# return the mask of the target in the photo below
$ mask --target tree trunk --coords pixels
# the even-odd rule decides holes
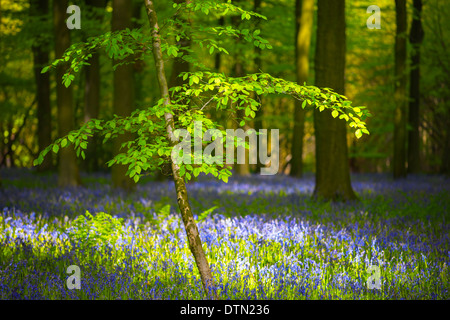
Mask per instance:
[[[296,0],[296,30],[295,47],[297,83],[300,85],[307,81],[309,70],[309,52],[312,32],[314,11],[314,0]],[[301,107],[302,101],[295,100],[294,126],[293,131],[291,152],[292,156],[290,175],[294,177],[301,177],[303,173],[303,142],[304,132],[305,110]]]
[[[52,143],[51,132],[51,115],[50,92],[50,73],[41,73],[42,68],[49,64],[49,42],[43,37],[38,36],[35,43],[32,47],[34,63],[34,73],[36,84],[37,117],[38,119],[38,138],[39,152],[40,152]],[[45,24],[45,17],[43,17],[49,13],[49,7],[48,0],[32,0],[30,4],[30,14],[35,17],[40,17],[40,22]],[[38,171],[47,171],[53,168],[52,160],[52,156],[48,155],[38,167]]]
[[[190,249],[193,255],[200,274],[204,289],[210,299],[216,296],[211,289],[214,287],[214,283],[211,271],[203,249],[197,226],[193,216],[189,202],[184,178],[180,174],[178,164],[172,163],[172,170],[177,196],[177,200],[183,220]],[[156,69],[158,82],[161,96],[164,100],[164,105],[170,105],[170,100],[167,81],[164,68],[164,62],[161,50],[161,42],[157,17],[152,0],[145,0],[146,7],[149,20],[150,27],[152,34],[152,41],[153,53]],[[165,118],[167,133],[171,145],[174,145],[178,142],[173,133],[174,127],[173,115],[167,112],[164,116]]]
[[[56,68],[56,81],[58,117],[58,137],[66,136],[70,131],[74,129],[74,118],[72,86],[66,88],[62,82],[62,78],[67,68],[67,64],[59,64]],[[68,146],[59,150],[58,179],[58,184],[63,187],[68,186],[78,186],[81,182],[75,151],[72,146]],[[55,57],[59,59],[70,45],[70,32],[66,25],[66,12],[68,5],[68,0],[63,0],[59,1],[53,1],[54,17],[55,43]]]
[[[114,114],[121,116],[129,116],[134,109],[134,88],[133,65],[130,64],[118,66],[114,72],[114,97],[113,106]],[[126,0],[113,0],[112,31],[122,30],[128,28],[132,29],[132,23],[131,19],[133,14],[133,4]],[[129,192],[135,189],[136,185],[133,180],[126,175],[128,168],[124,165],[116,165],[112,167],[112,180],[114,188],[121,188]],[[129,133],[125,133],[118,136],[113,143],[113,154],[116,155],[122,152],[126,152],[126,150],[121,148],[122,143],[128,142],[133,139],[133,135]],[[114,61],[115,64],[120,61]]]
[[[262,102],[261,105],[255,112],[254,125],[255,132],[259,132],[263,127],[263,120],[264,114],[262,106]],[[255,52],[254,65],[255,65],[254,70],[255,73],[261,72],[262,67],[261,52],[262,51],[260,47],[254,47]],[[258,143],[256,147],[257,151],[256,170],[257,173],[261,172],[261,168],[266,166],[259,160],[259,152],[261,145]],[[262,0],[254,0],[254,6],[253,11],[260,14]],[[258,29],[261,19],[255,17],[256,21],[255,29]],[[258,96],[255,92],[255,100],[260,101],[262,98],[262,96]],[[259,136],[258,139],[259,141]]]
[[[408,173],[418,173],[420,170],[421,161],[420,154],[420,137],[419,133],[420,115],[420,48],[424,35],[421,20],[422,4],[422,0],[413,0],[414,11],[410,33],[410,42],[413,48],[413,52],[411,57],[412,67],[410,75],[410,91],[409,114],[409,122],[411,129],[408,134]]]
[[[171,87],[180,86],[187,82],[178,76],[184,72],[189,72],[190,66],[188,62],[187,62],[179,56],[174,59],[169,84],[169,88]],[[180,53],[184,55],[188,54],[187,49],[191,46],[191,42],[189,38],[181,37],[177,44],[181,48]],[[191,20],[187,17],[178,17],[182,22],[186,23],[191,24]],[[175,0],[174,2],[178,4],[185,2],[189,3],[192,1],[186,0]],[[177,24],[177,28],[181,28],[183,27]]]
[[[169,88],[181,86],[187,82],[183,78],[178,76],[182,73],[190,71],[190,64],[183,59],[179,55],[173,60],[172,71],[170,77],[169,84]],[[189,38],[182,37],[177,43],[178,46],[180,46],[180,51],[183,55],[188,54],[187,50],[190,46],[191,42]],[[156,179],[161,182],[166,177],[163,172],[170,172],[170,165],[166,164],[163,164],[164,167],[162,171],[160,170],[157,171]],[[185,23],[188,22],[190,25],[191,21],[188,16],[188,18],[182,17],[177,17]],[[179,4],[185,2],[190,4],[190,0],[175,0],[175,3]],[[192,176],[191,182],[195,181],[196,177]],[[182,26],[177,25],[178,29]]]
[[[406,49],[406,0],[396,0],[396,24],[397,26],[395,42],[395,88],[394,97],[396,105],[394,116],[394,141],[393,164],[393,175],[394,179],[402,178],[406,177],[406,125],[407,103],[407,88],[406,65],[406,60],[407,56]]]
[[[134,100],[136,106],[142,106],[144,103],[144,97],[143,86],[145,62],[139,59],[134,62],[133,66],[134,72],[133,71],[135,93]],[[133,2],[133,28],[136,29],[143,27],[141,19],[141,15],[142,3],[140,2]]]
[[[85,68],[85,84],[84,107],[84,122],[87,122],[92,119],[98,118],[100,106],[100,70],[99,53],[95,52],[87,62],[91,65]],[[97,143],[95,135],[88,139],[88,146],[85,152],[86,156],[85,161],[85,166],[88,171],[98,171],[99,167],[99,164],[97,152]],[[106,0],[86,0],[86,4],[92,8],[104,8],[106,4]],[[96,14],[95,19],[100,25],[102,20],[102,16]]]
[[[446,121],[447,125],[446,128],[446,132],[443,147],[442,159],[441,164],[440,173],[450,176],[450,118],[448,114],[446,116]]]
[[[314,197],[335,201],[340,200],[350,200],[356,198],[351,185],[348,158],[348,150],[346,138],[346,121],[336,119],[331,116],[331,111],[327,109],[322,112],[315,108],[314,115],[314,120],[316,151],[316,183],[314,193]],[[316,86],[333,88],[337,93],[344,94],[345,50],[346,46],[345,27],[345,0],[318,0],[318,17],[317,42],[315,56],[315,68]]]
[[[243,62],[242,60],[243,56],[242,52],[237,48],[234,58],[235,63],[233,69],[234,77],[243,77],[245,74]],[[249,154],[249,150],[245,148],[245,162],[241,164],[237,163],[234,164],[234,170],[237,175],[246,176],[250,175]],[[241,16],[233,16],[231,20],[234,25],[237,29],[241,21]],[[245,114],[244,110],[237,110],[236,114],[238,123],[244,118]],[[240,126],[240,124],[237,124],[237,128],[239,128],[245,131],[251,128],[249,126],[247,123],[243,126]],[[238,37],[236,41],[237,47],[240,41]],[[238,0],[234,2],[238,2],[242,0]]]
[[[245,152],[245,162],[240,164],[241,163],[236,163],[234,164],[234,168],[235,172],[237,175],[246,176],[250,175],[249,152],[250,151],[246,148],[244,152]],[[234,72],[235,77],[241,77],[245,75],[243,68],[242,62],[240,61],[240,57],[236,56],[235,59],[237,60],[234,67]],[[244,110],[239,109],[236,113],[237,115],[237,121],[239,122],[244,118],[245,114]],[[247,123],[242,126],[238,123],[237,127],[243,130],[244,130],[244,132],[251,128],[249,126]]]
[[[215,59],[215,70],[216,72],[220,72],[221,64],[221,52],[216,50]],[[218,20],[218,24],[220,27],[224,26],[225,21],[224,16],[221,16]]]

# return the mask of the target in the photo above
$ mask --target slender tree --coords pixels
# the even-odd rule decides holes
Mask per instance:
[[[297,84],[302,85],[307,81],[309,72],[309,54],[311,39],[313,25],[314,7],[314,0],[296,0],[296,12],[295,55]],[[294,124],[292,140],[291,153],[292,154],[290,175],[296,177],[301,177],[303,173],[303,143],[304,133],[305,111],[302,107],[302,101],[296,100],[295,103]]]
[[[144,76],[145,62],[140,59],[135,61],[133,65],[134,69],[133,75],[134,77],[135,98],[135,102],[137,106],[141,106],[143,104],[144,96],[143,86]],[[136,29],[143,27],[143,24],[141,20],[141,13],[142,5],[141,1],[135,1],[133,3],[133,28]]]
[[[221,64],[221,53],[222,52],[218,51],[217,52],[215,55],[215,70],[219,72],[220,72]],[[219,26],[223,26],[225,22],[224,16],[221,16],[218,20],[218,24]]]
[[[174,59],[173,63],[172,70],[169,82],[169,87],[180,86],[187,82],[181,77],[178,76],[184,72],[189,72],[190,68],[190,64],[183,58],[189,53],[188,51],[190,47],[191,43],[190,38],[182,36],[178,42],[177,40],[177,44],[180,48],[180,54]],[[187,23],[191,24],[192,22],[189,17],[178,17],[182,23]],[[192,2],[189,0],[175,0],[174,2],[178,4],[185,2],[190,3]],[[178,28],[182,28],[179,24]]]
[[[201,276],[203,287],[211,298],[213,292],[209,289],[214,286],[213,278],[210,267],[203,249],[199,233],[189,202],[185,182],[183,177],[180,173],[180,166],[173,161],[171,165],[177,196],[178,205],[180,209],[188,240],[190,249],[194,257]],[[169,89],[165,73],[165,66],[161,48],[161,41],[156,13],[152,0],[145,0],[146,7],[149,20],[150,27],[152,34],[152,41],[153,53],[156,69],[161,98],[164,99],[164,106],[170,106]],[[171,146],[175,145],[178,141],[174,134],[174,122],[172,113],[165,113],[164,118],[165,118],[167,134],[170,140]]]
[[[100,69],[99,52],[94,52],[88,62],[91,65],[85,69],[85,84],[84,107],[84,123],[99,116],[100,104]],[[99,167],[97,152],[97,143],[95,137],[92,137],[86,151],[86,168],[90,171],[97,171]],[[102,16],[98,13],[98,9],[104,8],[106,4],[106,0],[86,0],[87,7],[94,9],[94,21],[100,24],[102,20]]]
[[[414,8],[409,38],[411,44],[413,49],[411,57],[412,68],[410,74],[410,86],[409,119],[409,124],[411,128],[408,134],[408,172],[412,173],[416,173],[420,171],[421,158],[420,155],[420,137],[419,133],[420,115],[420,47],[423,40],[424,34],[421,21],[422,5],[422,0],[414,0],[413,5]]]
[[[72,87],[65,87],[61,80],[66,70],[67,66],[63,64],[59,64],[56,68],[56,74],[57,82],[56,86],[58,117],[58,133],[59,137],[67,135],[74,127],[74,121],[73,98]],[[61,0],[59,1],[53,1],[55,40],[55,56],[59,59],[70,45],[70,32],[66,25],[66,12],[68,5],[68,0]],[[61,186],[78,186],[81,182],[75,151],[72,147],[62,149],[59,153],[58,176],[58,184]]]
[[[183,78],[179,76],[182,73],[190,71],[190,64],[184,59],[187,54],[189,54],[189,50],[191,45],[191,41],[188,35],[187,37],[182,36],[178,42],[177,40],[177,44],[180,48],[180,54],[175,58],[173,62],[172,69],[169,82],[169,88],[182,85],[186,83],[186,82]],[[166,172],[170,171],[169,165],[165,164],[162,169],[157,171],[157,180],[164,180]],[[191,24],[192,22],[189,17],[183,17],[179,16],[178,19],[181,20],[181,23],[187,23]],[[191,3],[191,0],[175,0],[174,2],[178,4],[185,2],[186,3]],[[177,26],[181,31],[182,26],[179,24]]]
[[[234,55],[234,60],[233,73],[235,77],[241,77],[245,75],[245,71],[242,51],[240,48],[240,39],[236,37],[236,51]],[[244,163],[235,163],[234,168],[237,175],[245,176],[250,175],[249,150],[245,148],[245,159]],[[241,17],[238,15],[234,15],[231,20],[235,28],[237,28],[241,22]],[[244,110],[238,109],[240,110],[236,110],[236,115],[239,122],[245,117]],[[242,126],[237,122],[236,127],[245,131],[251,128],[247,123]],[[238,5],[241,0],[237,0]]]
[[[35,42],[32,47],[34,64],[33,66],[36,85],[37,114],[38,122],[38,137],[39,153],[52,143],[51,132],[51,114],[50,91],[50,77],[48,73],[41,73],[42,68],[48,65],[49,61],[49,55],[50,45],[48,39],[44,36],[37,35],[35,38]],[[36,23],[45,23],[45,16],[49,14],[49,7],[48,0],[30,0],[30,12],[31,16],[36,18]],[[38,168],[39,171],[46,171],[52,169],[52,158],[48,156]]]
[[[114,73],[114,97],[113,106],[114,114],[121,116],[129,116],[134,109],[134,93],[133,64],[125,64],[117,67]],[[112,31],[122,30],[128,28],[132,28],[133,4],[126,0],[113,0]],[[113,187],[118,187],[131,192],[135,187],[135,182],[126,175],[127,167],[122,165],[117,165],[112,168],[112,177]],[[113,143],[113,155],[126,151],[121,148],[122,144],[133,139],[133,136],[129,133],[125,133],[118,136]],[[120,61],[114,61],[115,64]]]
[[[316,184],[313,196],[330,200],[347,200],[354,199],[355,195],[351,185],[348,158],[345,121],[334,119],[330,111],[326,110],[321,113],[315,108],[314,119],[316,154]],[[318,17],[317,40],[315,56],[315,77],[316,86],[333,88],[338,94],[344,94],[344,80],[346,41],[345,32],[345,0],[318,0]]]
[[[263,108],[257,108],[256,115],[254,121],[254,128],[257,133],[261,129],[263,129],[263,123],[264,113]],[[261,52],[262,52],[261,48],[256,46],[254,49],[255,53],[254,64],[254,73],[261,72],[262,66]],[[260,13],[261,9],[262,0],[254,0],[254,6],[253,11],[259,13]],[[261,163],[258,155],[256,165],[256,172],[258,173],[265,164]],[[258,29],[261,19],[257,19],[255,25],[255,29]],[[257,154],[259,154],[260,146],[259,142],[257,145]],[[257,101],[261,101],[262,97],[257,95],[256,96]]]
[[[396,0],[396,22],[395,53],[395,88],[394,97],[396,105],[394,115],[394,140],[393,163],[393,175],[395,179],[406,177],[406,135],[407,89],[406,62],[407,55],[406,48],[406,39],[407,25],[406,21],[407,17],[406,8],[406,0]]]

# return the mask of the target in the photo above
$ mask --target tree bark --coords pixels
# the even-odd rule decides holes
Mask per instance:
[[[62,78],[67,68],[67,64],[59,64],[56,68],[56,76],[57,82],[56,86],[57,94],[58,122],[58,132],[59,138],[66,135],[75,127],[74,118],[72,85],[67,88],[62,84]],[[60,187],[71,186],[78,186],[81,182],[75,151],[71,145],[61,149],[58,154],[59,158],[58,171],[58,183]],[[68,5],[68,0],[63,0],[59,1],[53,1],[54,17],[55,43],[55,57],[59,59],[70,45],[70,32],[66,25],[66,12]]]
[[[221,53],[220,51],[216,51],[215,58],[215,70],[218,72],[220,72],[221,64]],[[224,17],[222,15],[218,20],[218,25],[222,27],[224,25],[225,21]]]
[[[199,271],[204,289],[207,294],[208,298],[217,298],[213,290],[211,290],[214,286],[214,282],[208,261],[202,247],[202,244],[196,223],[193,216],[189,202],[184,178],[181,176],[178,164],[172,162],[171,166],[177,195],[177,201],[185,228],[190,250],[194,257],[197,267]],[[161,49],[161,41],[157,19],[156,11],[152,0],[145,0],[146,9],[152,34],[152,41],[153,53],[156,69],[161,98],[164,99],[164,105],[170,105],[170,100],[167,81],[165,73],[164,62]],[[167,112],[164,116],[166,124],[167,135],[171,144],[174,145],[178,142],[173,133],[174,127],[173,115]]]
[[[190,72],[190,64],[179,56],[174,59],[171,73],[169,83],[169,88],[180,86],[186,83],[179,75],[184,72]],[[178,46],[180,46],[180,53],[184,55],[188,54],[187,50],[190,46],[191,42],[189,38],[183,37],[177,43]],[[158,170],[156,176],[156,180],[160,181],[164,180],[166,176],[162,173],[170,171],[170,165],[164,164],[163,170]],[[190,0],[175,0],[175,3],[179,4],[185,2],[190,4]],[[183,17],[178,17],[178,19],[182,19],[184,23],[185,22],[191,23],[191,19]],[[191,181],[195,181],[196,177],[192,176]],[[177,25],[178,29],[182,26]]]
[[[307,81],[309,72],[309,52],[312,32],[314,11],[314,0],[296,0],[296,30],[295,45],[296,71],[297,83],[300,85]],[[304,134],[305,110],[301,107],[302,101],[295,100],[294,126],[293,131],[291,153],[292,155],[290,176],[301,178],[303,174],[303,140]]]
[[[100,74],[100,70],[99,53],[95,52],[88,61],[90,65],[85,70],[85,84],[84,107],[84,122],[87,122],[92,119],[98,118],[100,107],[100,83],[101,79]],[[99,162],[98,160],[96,135],[88,139],[88,146],[85,152],[86,156],[85,161],[85,166],[88,171],[98,171],[99,167]],[[106,0],[86,0],[87,5],[92,8],[104,8],[106,4]],[[101,23],[103,17],[97,14],[95,17],[96,22]]]
[[[187,62],[179,56],[174,59],[169,83],[169,87],[180,86],[187,82],[183,80],[179,75],[183,72],[189,72],[190,66],[188,62]],[[191,46],[191,42],[189,38],[182,37],[177,43],[181,48],[180,53],[184,55],[188,54],[187,49]],[[191,20],[187,17],[180,17],[178,18],[191,25]],[[179,4],[184,2],[189,3],[192,1],[186,0],[175,0],[174,2]],[[181,26],[177,25],[178,28],[181,28]]]
[[[450,176],[450,118],[448,114],[446,117],[447,122],[446,120],[447,125],[445,138],[444,140],[442,157],[441,164],[440,173]]]
[[[235,63],[233,68],[233,72],[235,77],[241,77],[245,75],[244,67],[242,59],[243,55],[241,51],[237,48],[234,58]],[[245,149],[245,161],[243,164],[235,163],[234,168],[236,174],[242,176],[246,176],[250,175],[249,153],[249,149]],[[231,20],[233,24],[236,28],[240,25],[241,20],[240,16],[233,16]],[[244,118],[245,114],[244,110],[236,110],[237,121],[240,122]],[[237,125],[236,127],[241,129],[245,131],[251,128],[249,126],[247,123],[243,126]],[[238,47],[240,41],[237,37],[236,43]],[[240,0],[236,0],[235,3],[239,4]]]
[[[356,198],[351,185],[348,158],[348,150],[346,136],[346,124],[344,120],[339,120],[332,117],[331,111],[327,109],[322,112],[315,108],[314,115],[314,120],[316,151],[316,183],[314,193],[314,197],[335,201],[340,200],[350,200]],[[317,40],[315,56],[315,75],[316,86],[333,88],[337,93],[344,94],[345,53],[346,49],[345,24],[345,0],[318,0],[318,19]]]
[[[258,132],[263,128],[263,122],[264,112],[262,106],[262,101],[261,106],[255,111],[254,126],[255,131]],[[255,47],[254,70],[255,73],[261,72],[262,66],[261,51],[262,51],[260,47]],[[259,152],[261,145],[258,143],[256,147],[257,151],[257,155],[256,170],[257,173],[261,172],[261,168],[265,166],[259,159]],[[253,11],[260,14],[262,0],[254,0],[254,6]],[[255,29],[258,29],[261,19],[255,18],[256,20]],[[256,101],[261,101],[262,97],[254,93]],[[258,139],[259,141],[259,136]]]
[[[406,0],[396,0],[396,26],[397,24],[395,43],[395,86],[394,97],[396,105],[394,116],[394,140],[393,163],[393,175],[394,179],[397,179],[406,177],[406,132],[407,96],[406,57],[407,59],[406,44],[406,31],[407,26],[406,21]]]
[[[50,73],[41,73],[42,68],[49,64],[49,42],[43,37],[36,36],[36,41],[32,47],[34,64],[34,75],[36,83],[37,116],[38,120],[38,138],[39,152],[40,152],[52,143],[51,132],[51,114],[50,91]],[[40,17],[40,21],[44,24],[45,15],[49,14],[49,7],[48,0],[30,0],[30,14],[35,17]],[[52,156],[48,155],[38,167],[38,171],[47,171],[53,168],[52,160]]]
[[[118,66],[114,72],[114,96],[113,107],[114,113],[120,116],[129,116],[134,109],[134,88],[133,65],[130,64]],[[133,6],[128,0],[113,0],[112,32],[128,28],[132,29],[132,23],[131,19],[133,14]],[[114,188],[120,188],[129,192],[135,189],[136,185],[133,180],[126,175],[128,168],[124,165],[116,165],[112,167],[112,180]],[[118,136],[113,143],[113,154],[116,155],[127,150],[121,148],[122,143],[128,142],[133,139],[133,135],[129,133],[125,133]],[[116,64],[118,61],[114,61]]]
[[[414,0],[413,4],[414,10],[411,29],[410,32],[410,42],[413,48],[413,52],[411,57],[412,67],[410,75],[410,91],[409,114],[409,122],[411,129],[408,133],[408,173],[417,173],[421,170],[420,139],[419,131],[420,119],[420,46],[423,40],[424,34],[421,21],[422,4],[422,0]]]

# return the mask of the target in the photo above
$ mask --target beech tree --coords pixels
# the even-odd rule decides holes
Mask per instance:
[[[130,64],[137,54],[152,54],[161,97],[156,104],[140,110],[135,110],[128,116],[116,116],[110,120],[93,119],[60,138],[41,152],[34,164],[40,164],[50,150],[56,152],[72,143],[78,155],[84,158],[89,137],[95,132],[104,137],[104,142],[126,132],[134,135],[134,139],[123,143],[122,152],[106,163],[110,166],[118,164],[128,166],[127,176],[138,182],[141,176],[169,164],[173,175],[178,205],[187,236],[187,241],[200,275],[207,298],[216,298],[215,284],[193,213],[190,206],[185,182],[202,173],[211,175],[227,183],[231,172],[227,166],[224,154],[215,153],[216,162],[211,162],[211,155],[206,152],[209,145],[202,151],[180,155],[176,148],[181,138],[189,146],[194,145],[195,138],[190,140],[181,132],[193,132],[194,122],[201,121],[204,130],[214,130],[215,136],[213,143],[225,141],[226,131],[205,115],[204,108],[214,108],[218,111],[233,114],[239,109],[244,115],[240,121],[240,127],[253,120],[260,105],[255,96],[275,93],[289,95],[302,101],[302,108],[310,106],[319,110],[332,110],[332,116],[347,120],[358,138],[367,132],[364,120],[369,114],[365,107],[354,107],[348,99],[328,88],[301,85],[263,73],[248,74],[236,77],[209,71],[191,55],[186,55],[177,43],[180,39],[179,22],[176,18],[184,11],[189,11],[191,15],[208,14],[213,11],[219,15],[231,14],[249,20],[255,17],[265,19],[261,14],[245,10],[228,2],[191,0],[172,4],[176,14],[164,22],[164,30],[160,29],[153,0],[144,0],[149,23],[149,29],[120,30],[89,39],[85,42],[72,45],[63,55],[41,71],[45,72],[68,60],[71,64],[61,80],[67,88],[94,52],[104,49],[109,57],[122,64]],[[216,43],[209,35],[237,37],[263,49],[271,49],[270,43],[260,36],[259,30],[239,29],[232,26],[217,27],[183,24],[183,33],[188,37],[192,46],[199,46],[212,55],[216,51],[228,54],[227,50]],[[166,60],[175,58],[186,59],[197,71],[181,72],[179,76],[186,82],[169,88],[165,70]],[[243,141],[233,140],[233,146],[243,145]]]
[[[296,22],[295,45],[296,71],[297,83],[301,85],[307,81],[309,72],[309,51],[311,42],[311,38],[313,26],[314,6],[314,0],[296,0]],[[304,133],[305,111],[301,106],[302,102],[300,101],[296,101],[295,106],[291,153],[292,154],[290,175],[294,177],[302,177],[303,173],[303,145]]]
[[[419,132],[420,120],[420,47],[423,40],[424,34],[421,21],[422,9],[422,0],[413,0],[413,10],[412,23],[409,36],[409,39],[412,46],[411,63],[409,98],[410,96],[409,107],[409,124],[411,128],[408,134],[408,173],[419,173],[421,164],[420,153],[420,136]]]
[[[51,114],[50,91],[50,77],[48,73],[44,74],[40,72],[43,67],[49,63],[49,57],[50,45],[48,39],[42,36],[35,36],[35,42],[32,48],[33,53],[34,73],[36,85],[37,114],[38,120],[38,137],[39,151],[41,151],[52,142],[51,133]],[[40,23],[44,23],[45,15],[49,14],[49,7],[48,0],[30,0],[30,14],[38,19]],[[45,171],[52,168],[52,161],[51,157],[47,157],[38,170]]]
[[[345,121],[332,119],[338,114],[329,111],[321,113],[316,109],[314,113],[314,125],[316,141],[316,182],[314,196],[330,200],[350,200],[356,198],[351,185],[348,157],[348,152]],[[318,20],[317,39],[315,57],[315,85],[320,86],[330,86],[340,94],[344,94],[345,53],[346,49],[345,26],[345,0],[318,0]]]
[[[124,63],[117,66],[114,71],[114,81],[113,79],[114,90],[113,109],[115,114],[126,117],[130,115],[135,108],[134,103],[134,92],[133,65]],[[112,32],[132,27],[133,5],[128,0],[113,0]],[[119,165],[112,168],[112,179],[113,187],[118,187],[128,191],[133,190],[136,184],[126,175],[127,167]],[[127,142],[133,139],[133,135],[129,132],[125,132],[116,137],[113,142],[113,154],[120,154],[121,150],[122,144]],[[119,62],[121,57],[114,62]],[[131,56],[124,58],[131,59]]]
[[[100,66],[100,58],[99,53],[93,53],[91,58],[89,60],[90,67],[85,69],[85,84],[84,107],[84,120],[85,122],[98,117],[100,109],[100,89],[101,85]],[[89,145],[86,151],[86,169],[89,171],[96,171],[99,169],[97,157],[97,142],[94,136],[89,142]],[[95,24],[101,24],[103,18],[100,13],[100,9],[105,8],[106,4],[106,0],[86,0],[87,9],[93,11],[93,19]]]
[[[406,0],[396,0],[396,22],[395,53],[395,86],[394,97],[396,106],[394,113],[394,141],[393,164],[393,175],[394,179],[402,178],[406,177],[406,158],[407,154],[406,145],[407,137],[406,126],[407,122],[406,118],[407,110],[407,85],[406,62],[407,55],[406,46],[407,17],[406,4]]]
[[[65,86],[58,80],[56,87],[58,116],[58,136],[61,137],[66,135],[74,128],[73,91],[72,87]],[[61,56],[70,45],[70,33],[65,21],[68,4],[67,0],[53,1],[54,19],[55,45],[55,56]],[[81,182],[78,165],[73,147],[63,149],[59,154],[58,173],[58,184],[61,186],[78,186]],[[66,67],[64,63],[61,63],[56,66],[56,77],[61,78],[64,74]]]

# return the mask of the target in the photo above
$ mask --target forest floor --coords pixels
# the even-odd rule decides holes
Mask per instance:
[[[216,283],[219,297],[225,299],[450,299],[450,179],[439,175],[418,175],[396,182],[388,174],[353,174],[352,184],[360,200],[343,203],[334,203],[311,200],[315,177],[308,175],[302,179],[274,176],[231,177],[227,184],[202,177],[188,185],[189,197]],[[83,187],[63,189],[56,187],[56,174],[39,175],[30,170],[4,170],[0,171],[3,187],[0,192],[0,299],[204,299],[199,276],[187,244],[185,231],[178,213],[173,181],[155,182],[145,178],[137,186],[137,190],[130,194],[110,189],[110,175],[101,173],[82,175]],[[69,289],[72,279],[66,269],[73,264],[80,268],[80,289]]]

